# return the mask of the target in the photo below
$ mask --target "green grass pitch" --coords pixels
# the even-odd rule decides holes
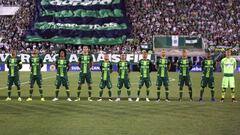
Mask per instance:
[[[153,100],[156,98],[156,88],[155,84],[156,78],[156,73],[151,73],[151,76],[153,85],[151,89],[151,102],[147,103],[142,99],[139,103],[126,101],[126,89],[123,90],[122,95],[125,98],[120,102],[109,102],[105,99],[102,103],[96,101],[99,91],[98,86],[100,77],[100,73],[92,73],[93,79],[93,94],[95,101],[91,102],[86,101],[87,93],[87,87],[85,84],[83,87],[82,97],[80,102],[69,102],[65,101],[66,94],[63,87],[60,92],[61,100],[57,102],[50,101],[54,96],[55,86],[54,88],[55,73],[51,72],[43,73],[43,82],[44,94],[47,98],[47,102],[41,102],[39,96],[37,88],[35,86],[33,102],[25,102],[29,92],[29,72],[21,72],[22,94],[24,101],[18,102],[16,98],[16,87],[13,88],[13,101],[8,102],[4,101],[7,94],[6,81],[7,83],[7,72],[0,72],[0,135],[114,135],[177,135],[240,135],[240,102],[236,103],[232,103],[230,99],[230,90],[227,90],[227,97],[224,103],[219,102],[221,91],[221,73],[215,73],[215,86],[216,96],[218,101],[214,103],[210,102],[210,90],[206,88],[204,95],[204,103],[198,103],[201,73],[191,73],[193,88],[194,102],[188,102],[188,90],[184,87],[184,101],[180,103],[176,100],[179,96],[177,83],[178,79],[177,73],[170,73],[171,82],[170,83],[170,99],[173,101],[169,103],[163,101],[158,103]],[[78,72],[69,72],[70,87],[72,99],[76,96],[76,92],[78,79]],[[135,97],[137,92],[139,73],[135,72],[130,74],[132,86],[132,96]],[[112,73],[113,91],[113,96],[116,97],[117,93],[117,73]],[[236,74],[236,96],[238,100],[240,96],[240,74]],[[146,92],[143,88],[141,94],[144,98]],[[164,98],[165,94],[161,91],[161,97]],[[107,91],[105,91],[103,96],[107,97]]]

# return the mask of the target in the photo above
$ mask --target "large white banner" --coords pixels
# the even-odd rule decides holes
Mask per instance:
[[[6,7],[0,6],[0,16],[6,16],[15,15],[15,14],[19,9],[19,7]]]

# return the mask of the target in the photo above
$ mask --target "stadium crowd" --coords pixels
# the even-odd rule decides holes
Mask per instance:
[[[139,44],[151,43],[153,35],[192,35],[201,37],[206,39],[206,44],[213,46],[233,46],[240,45],[240,0],[221,0],[217,1],[199,0],[125,0],[127,12],[127,14],[133,27],[130,37],[139,41],[137,44],[128,42],[120,46],[95,46],[91,48],[92,53],[104,52],[102,51],[117,53],[119,52],[136,53],[140,52]],[[22,40],[23,35],[28,28],[33,19],[35,8],[34,0],[1,0],[0,5],[9,6],[19,6],[21,7],[15,16],[0,16],[0,37],[4,37],[0,45],[0,52],[9,52],[10,46],[18,48],[22,52],[28,53],[33,48],[37,48],[43,53],[55,53],[56,48],[64,46],[71,52],[76,52],[81,51],[82,47],[80,46],[71,46],[49,43],[27,43]]]

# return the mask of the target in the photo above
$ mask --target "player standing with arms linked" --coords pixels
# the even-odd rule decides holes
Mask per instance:
[[[18,101],[22,101],[21,96],[20,84],[19,75],[19,71],[22,67],[22,63],[20,58],[18,56],[17,58],[17,53],[15,49],[12,49],[11,51],[11,55],[9,55],[6,61],[7,63],[7,68],[9,69],[8,74],[8,98],[7,96],[6,101],[10,101],[11,99],[11,94],[12,86],[14,83],[17,88],[18,97]]]
[[[83,46],[83,53],[80,55],[79,60],[80,71],[79,75],[78,90],[77,95],[77,99],[74,101],[80,101],[81,88],[82,84],[84,84],[86,79],[86,81],[88,85],[88,101],[92,101],[91,97],[92,93],[92,87],[91,85],[92,83],[91,70],[93,59],[91,55],[90,53],[89,55],[89,47],[87,46]]]
[[[139,98],[140,96],[141,88],[142,88],[145,83],[146,89],[147,87],[146,92],[146,100],[147,102],[151,101],[149,99],[150,90],[149,89],[151,86],[150,71],[151,73],[152,62],[147,58],[148,56],[147,50],[146,52],[144,49],[143,54],[143,60],[142,58],[139,62],[139,66],[138,64],[140,71],[140,76],[139,85],[138,89],[136,102],[137,102],[141,99]]]
[[[202,64],[202,71],[203,71],[201,83],[200,98],[199,100],[200,102],[203,101],[203,97],[204,89],[208,86],[211,90],[211,101],[213,102],[215,101],[214,94],[214,76],[213,74],[215,65],[215,61],[212,59],[210,51],[209,53],[208,51],[206,59],[203,60],[201,66]]]
[[[131,86],[129,77],[130,69],[130,64],[127,60],[126,62],[126,54],[121,54],[120,59],[120,60],[117,65],[118,65],[118,85],[117,83],[118,91],[118,96],[116,100],[116,101],[120,101],[121,89],[123,88],[123,84],[127,90],[128,97],[128,101],[132,101],[130,88]]]
[[[193,101],[192,94],[192,85],[190,75],[190,71],[192,67],[192,62],[189,58],[188,60],[187,51],[185,50],[183,50],[182,55],[182,59],[181,57],[178,61],[178,66],[177,64],[179,71],[179,97],[180,95],[179,99],[180,103],[182,101],[183,91],[183,87],[184,85],[188,86],[189,92],[190,101]]]
[[[42,58],[38,55],[38,50],[34,49],[32,55],[29,59],[31,71],[30,74],[30,90],[29,92],[30,94],[26,101],[32,101],[32,98],[33,88],[36,81],[39,88],[39,92],[41,97],[41,101],[45,101],[44,96],[43,98],[42,82],[42,78],[41,69],[43,66],[43,62]]]
[[[160,90],[162,85],[164,85],[165,89],[165,93],[166,97],[165,101],[168,102],[169,102],[169,87],[168,89],[169,84],[168,71],[170,69],[170,65],[171,65],[169,60],[168,60],[166,56],[166,52],[167,51],[163,50],[162,49],[161,58],[158,59],[156,63],[157,75],[157,80],[156,84],[157,88],[157,102],[161,101],[160,100]]]
[[[227,50],[226,53],[226,57],[221,60],[221,67],[223,75],[222,84],[222,93],[221,102],[224,102],[226,91],[226,90],[229,86],[231,89],[231,94],[232,102],[237,102],[237,100],[235,98],[235,82],[234,73],[236,69],[237,65],[236,59],[232,57],[231,56],[231,50]]]
[[[67,97],[67,101],[72,101],[70,97],[69,83],[68,78],[67,71],[68,73],[69,67],[69,62],[66,57],[66,51],[65,49],[61,49],[59,52],[59,56],[56,60],[56,67],[57,71],[56,80],[55,86],[56,84],[55,98],[51,101],[58,101],[59,91],[61,85],[65,86]]]
[[[109,101],[113,101],[112,98],[112,87],[111,78],[110,76],[113,71],[112,68],[112,64],[109,60],[109,55],[107,54],[104,55],[104,59],[105,60],[101,61],[100,65],[101,73],[101,80],[99,86],[100,90],[99,93],[99,97],[98,101],[102,101],[103,91],[105,87],[107,87],[109,91],[108,92],[109,97]]]

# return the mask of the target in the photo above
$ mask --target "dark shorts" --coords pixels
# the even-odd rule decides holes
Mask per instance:
[[[19,87],[20,87],[20,83],[19,76],[13,76],[15,77],[9,76],[8,77],[8,87],[12,87],[13,84]]]
[[[204,77],[203,75],[201,82],[201,87],[204,88],[208,86],[209,88],[213,89],[214,87],[214,77]]]
[[[79,77],[79,82],[77,83],[82,84],[86,83],[85,82],[85,79],[88,84],[92,84],[91,72],[90,74],[90,72],[88,73],[84,73],[80,72]]]
[[[118,78],[118,84],[117,85],[118,89],[122,89],[122,88],[124,85],[126,89],[130,89],[131,86],[129,78],[123,79]]]
[[[183,87],[185,85],[191,87],[192,85],[190,76],[179,76],[179,87]]]
[[[112,89],[112,84],[110,79],[106,80],[101,80],[99,86],[100,89],[104,89],[106,86],[108,89]]]
[[[157,87],[161,87],[163,84],[165,87],[169,86],[169,81],[168,77],[157,77],[156,87],[157,85]]]
[[[34,88],[33,87],[35,83],[35,81],[40,88],[42,85],[42,76],[40,75],[36,76],[34,75],[30,75],[30,88]]]
[[[67,76],[61,77],[62,76],[58,76],[57,75],[55,84],[58,90],[62,84],[63,87],[64,85],[66,89],[69,89],[69,84],[68,77]]]
[[[151,87],[151,81],[149,77],[145,78],[140,77],[139,84],[139,89],[143,87],[144,83],[146,87],[149,88]]]

